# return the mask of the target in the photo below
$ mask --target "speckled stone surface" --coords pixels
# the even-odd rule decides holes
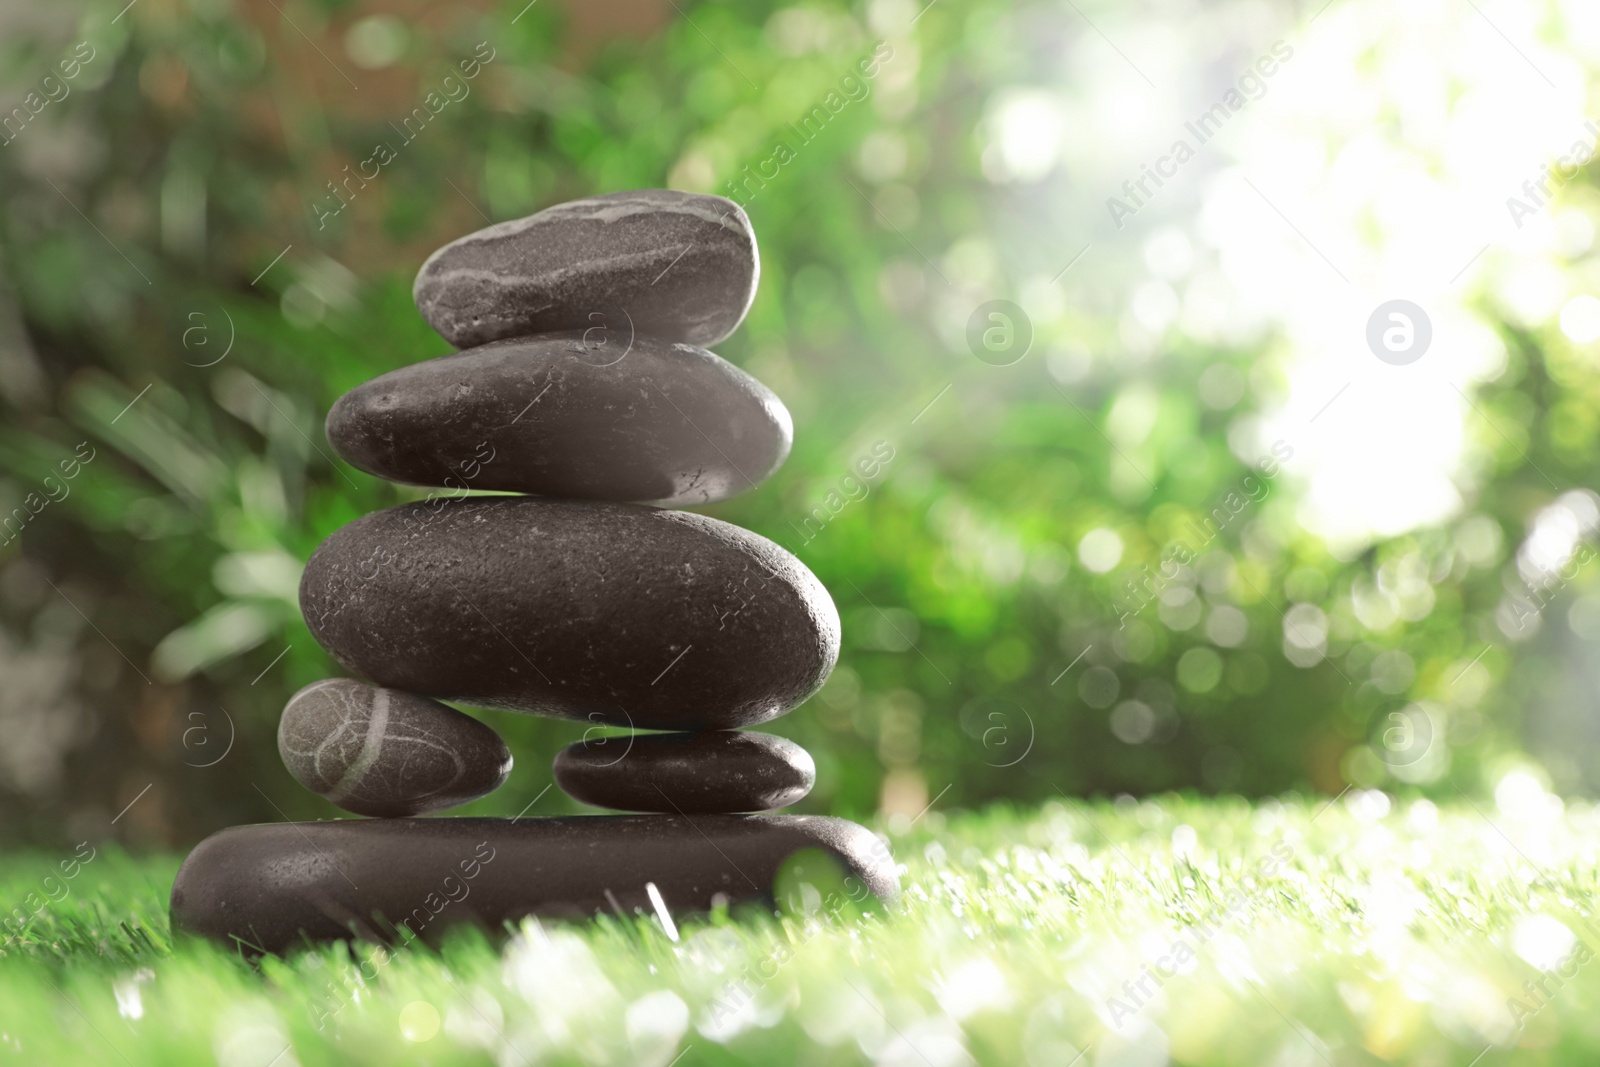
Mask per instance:
[[[314,553],[301,577],[300,605],[313,635],[346,669],[384,686],[470,704],[651,729],[726,729],[767,721],[798,705],[819,688],[836,662],[840,636],[838,614],[825,588],[799,560],[760,535],[705,516],[638,505],[501,497],[473,497],[402,505],[364,516],[333,533]]]
[[[781,808],[803,799],[815,783],[815,766],[810,754],[794,742],[768,734],[740,731],[717,731],[697,733],[641,734],[590,739],[569,746],[556,755],[553,765],[555,781],[570,796],[593,806],[630,811],[689,814],[755,812]]]
[[[556,205],[529,217],[496,224],[445,245],[430,256],[416,278],[412,295],[424,318],[451,343],[463,348],[533,333],[605,326],[609,329],[710,346],[735,331],[751,304],[760,270],[756,242],[747,216],[736,203],[721,197],[660,189],[619,192]]]
[[[757,380],[707,350],[645,336],[599,342],[573,330],[493,343],[395,370],[354,388],[335,404],[327,419],[328,438],[338,453],[357,468],[394,481],[464,490],[504,490],[578,499],[698,504],[721,500],[754,487],[782,464],[792,442],[792,421],[782,402]]]
[[[512,767],[512,756],[501,738],[489,726],[439,702],[406,692],[375,687],[350,679],[327,679],[303,688],[288,701],[280,720],[277,748],[286,767],[299,782],[343,809],[359,814],[382,817],[416,815],[460,805],[490,793],[504,783]]]
[[[173,930],[214,939],[245,951],[279,952],[299,943],[362,937],[385,941],[413,934],[429,939],[455,923],[497,926],[523,917],[584,918],[603,913],[655,911],[647,886],[653,884],[666,911],[674,917],[708,911],[718,902],[772,904],[779,868],[799,851],[817,848],[832,857],[843,871],[840,897],[895,906],[900,895],[895,863],[887,848],[868,830],[845,820],[819,816],[767,815],[634,815],[507,819],[474,818],[363,820],[263,824],[228,828],[202,841],[188,856],[175,879],[170,906]]]

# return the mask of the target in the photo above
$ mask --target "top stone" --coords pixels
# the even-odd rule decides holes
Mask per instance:
[[[637,190],[563,203],[522,219],[499,223],[447,244],[428,257],[414,283],[413,297],[424,318],[451,343],[463,348],[534,333],[603,326],[706,347],[726,337],[739,326],[753,298],[760,269],[755,239],[749,220],[739,205],[721,197],[668,190]]]

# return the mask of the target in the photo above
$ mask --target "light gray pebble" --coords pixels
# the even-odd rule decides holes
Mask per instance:
[[[526,218],[498,223],[445,245],[430,256],[416,278],[412,295],[421,314],[445,339],[462,348],[534,333],[602,327],[707,347],[728,336],[739,325],[752,302],[760,270],[755,238],[748,218],[737,204],[719,196],[655,189],[613,193],[556,205]]]
[[[338,678],[315,682],[293,695],[283,711],[278,734],[279,752],[287,769],[303,785],[344,809],[358,814],[382,817],[410,816],[457,806],[486,795],[503,784],[512,767],[512,756],[501,738],[487,725],[437,701],[404,691],[376,687],[355,680]]]

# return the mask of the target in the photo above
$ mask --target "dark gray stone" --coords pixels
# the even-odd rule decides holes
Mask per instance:
[[[346,668],[381,685],[464,703],[650,729],[728,729],[767,721],[795,707],[819,688],[836,661],[840,640],[838,614],[825,588],[799,560],[759,535],[706,516],[629,504],[576,502],[520,497],[472,497],[403,505],[363,516],[329,536],[308,562],[299,587],[302,611],[314,637]]]
[[[716,731],[695,733],[640,734],[590,739],[570,745],[557,754],[553,766],[556,783],[572,797],[593,806],[632,811],[689,814],[755,812],[781,808],[801,800],[815,784],[815,766],[810,754],[794,742],[773,735],[751,732]]]
[[[506,819],[471,818],[367,820],[261,824],[226,829],[200,842],[183,863],[171,893],[173,931],[208,937],[246,952],[281,952],[299,943],[346,939],[405,940],[412,934],[430,940],[454,924],[494,927],[529,916],[560,919],[654,911],[650,884],[673,917],[752,902],[772,907],[782,868],[817,888],[823,913],[836,912],[852,901],[875,910],[874,897],[893,908],[899,897],[898,870],[886,847],[866,829],[843,819],[801,815],[636,815]],[[821,864],[814,849],[832,860]]]
[[[351,679],[326,679],[301,689],[287,703],[279,724],[278,747],[285,766],[299,782],[340,807],[358,814],[382,817],[417,815],[461,805],[496,790],[506,779],[514,761],[504,742],[490,727],[450,707],[412,693],[374,687]]]
[[[747,216],[736,203],[721,197],[668,190],[635,190],[559,204],[526,218],[499,223],[451,242],[430,255],[414,283],[413,297],[424,318],[450,342],[462,348],[533,333],[587,329],[596,326],[707,346],[729,336],[741,322],[753,298],[760,269],[755,238]]]
[[[335,403],[327,419],[328,440],[350,464],[381,477],[411,484],[534,493],[565,498],[695,504],[721,500],[753,487],[781,465],[792,443],[792,421],[782,402],[760,382],[707,350],[645,336],[604,343],[574,331],[498,342],[401,368],[358,386]]]

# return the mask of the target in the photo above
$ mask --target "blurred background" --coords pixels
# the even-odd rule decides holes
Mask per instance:
[[[0,1],[0,843],[116,837],[173,847],[237,822],[335,815],[282,770],[273,738],[287,695],[338,670],[307,635],[295,599],[301,564],[324,536],[362,513],[421,496],[338,463],[321,431],[332,400],[367,377],[450,350],[413,310],[409,284],[428,251],[465,232],[587,194],[654,185],[739,195],[761,240],[762,284],[746,325],[717,351],[767,382],[795,414],[795,453],[770,483],[708,511],[785,544],[831,589],[845,625],[840,665],[820,695],[773,725],[816,755],[819,786],[800,809],[885,819],[892,830],[960,805],[1172,790],[1257,795],[1363,786],[1446,795],[1494,790],[1504,804],[1600,786],[1600,570],[1590,546],[1600,525],[1600,263],[1595,246],[1594,87],[1600,8],[1585,2],[1167,0],[772,2],[305,0]],[[550,783],[549,760],[582,726],[485,712],[518,756],[511,782],[468,813],[577,811]]]

